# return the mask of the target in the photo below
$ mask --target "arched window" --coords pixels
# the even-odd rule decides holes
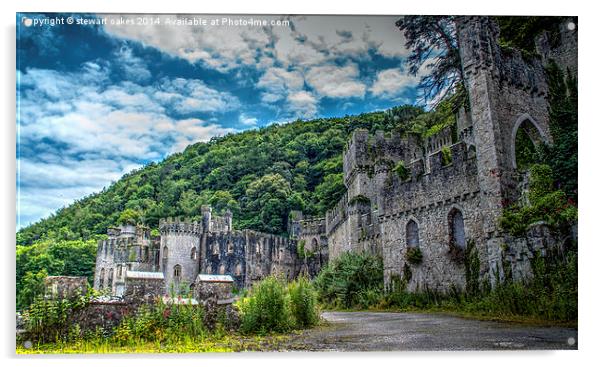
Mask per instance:
[[[122,265],[118,265],[117,268],[117,277],[120,278],[122,277],[122,273],[123,269]]]
[[[192,260],[196,260],[197,258],[197,251],[196,247],[191,248],[190,257]]]
[[[235,275],[238,276],[242,275],[242,264],[240,263],[239,262],[236,266],[235,271]]]
[[[167,259],[168,257],[168,248],[169,247],[165,246],[163,248],[163,259]]]
[[[222,264],[219,269],[219,273],[220,275],[224,275],[225,273],[225,271],[226,269],[224,264]]]
[[[409,248],[413,248],[418,247],[419,243],[418,225],[417,224],[414,220],[411,220],[407,223],[406,228],[406,246]]]
[[[460,248],[465,248],[466,244],[463,214],[457,209],[455,208],[450,211],[448,218],[448,220],[450,235],[450,240],[453,245]]]
[[[520,170],[526,170],[529,166],[537,161],[537,146],[543,142],[547,142],[546,138],[538,124],[534,122],[529,115],[525,114],[518,118],[513,129],[510,151],[513,168]]]
[[[311,247],[310,247],[309,251],[313,252],[318,250],[318,242],[316,238],[313,238],[311,243]]]
[[[107,284],[109,288],[112,288],[113,284],[113,268],[111,268],[110,270],[109,268],[108,279],[108,284]]]
[[[227,246],[228,253],[231,254],[234,252],[234,247],[232,242],[230,241],[228,241]]]
[[[181,278],[182,274],[182,269],[180,265],[178,264],[179,265],[175,265],[174,268],[173,275],[174,279],[179,280]]]
[[[99,281],[99,287],[100,289],[104,287],[105,271],[105,270],[103,267],[100,272]]]

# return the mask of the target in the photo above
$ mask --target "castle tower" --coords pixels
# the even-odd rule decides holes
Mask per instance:
[[[199,272],[199,266],[201,253],[200,242],[203,226],[197,222],[189,222],[169,219],[160,221],[159,228],[161,235],[160,257],[161,271],[163,272],[168,292],[173,291],[177,293],[190,287],[196,278]]]
[[[476,155],[481,202],[480,214],[485,238],[481,245],[482,262],[488,263],[491,273],[500,268],[499,263],[501,239],[498,227],[498,220],[504,208],[517,198],[518,174],[516,170],[515,153],[516,134],[519,128],[525,128],[534,143],[551,140],[548,123],[549,119],[546,100],[547,86],[543,65],[539,60],[524,61],[519,51],[502,51],[498,43],[499,30],[497,24],[489,17],[458,17],[456,21],[460,53],[464,77],[471,107],[470,116],[464,117],[467,122],[461,126],[468,129],[471,122]]]

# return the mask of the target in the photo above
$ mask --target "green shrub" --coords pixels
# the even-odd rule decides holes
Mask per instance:
[[[415,265],[422,263],[423,256],[421,251],[420,248],[416,247],[411,247],[407,249],[405,257],[408,262]]]
[[[89,297],[85,296],[79,296],[68,299],[45,299],[39,295],[23,314],[27,337],[35,341],[43,343],[61,341],[66,340],[69,334],[69,329],[71,325],[68,317],[76,311],[85,307],[89,301]]]
[[[187,339],[197,340],[207,335],[207,329],[204,323],[204,307],[190,304],[165,304],[162,300],[158,300],[155,304],[149,305],[142,305],[133,316],[125,317],[115,331],[113,336],[114,340],[122,345],[127,345],[133,342],[161,342],[168,341],[172,342]]]
[[[316,325],[319,321],[319,310],[317,302],[317,294],[309,280],[305,277],[300,277],[300,278],[288,285],[288,289],[290,296],[290,309],[297,328],[306,328]]]
[[[336,308],[349,308],[358,307],[362,302],[360,301],[361,293],[367,290],[372,289],[382,292],[384,280],[383,279],[383,270],[382,259],[376,256],[370,255],[365,253],[361,254],[346,252],[326,266],[314,280],[314,284],[318,293],[318,297],[321,303]]]
[[[442,165],[445,166],[450,165],[452,162],[452,158],[451,149],[448,147],[446,146],[441,149],[442,157]]]
[[[254,285],[249,293],[249,297],[241,299],[238,304],[241,314],[241,331],[244,333],[251,333],[264,334],[270,332],[285,332],[291,329],[292,319],[289,296],[285,284],[274,276],[269,276],[260,282]]]
[[[405,163],[403,161],[399,161],[395,166],[394,170],[396,174],[397,174],[401,181],[405,181],[409,179],[410,177],[410,173],[409,169],[405,167]]]
[[[523,235],[530,224],[540,221],[543,221],[554,228],[561,231],[565,230],[577,221],[577,208],[562,190],[557,190],[553,191],[553,181],[550,167],[546,165],[533,165],[530,170],[531,176],[529,184],[528,205],[521,206],[515,205],[505,209],[499,223],[503,229],[514,235]]]

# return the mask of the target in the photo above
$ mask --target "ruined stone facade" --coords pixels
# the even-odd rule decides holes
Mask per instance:
[[[94,289],[105,290],[113,296],[142,297],[147,293],[155,295],[187,292],[194,288],[198,274],[226,274],[233,277],[236,287],[244,288],[270,274],[277,274],[289,279],[294,278],[302,269],[303,262],[299,261],[297,254],[296,240],[285,237],[248,230],[233,230],[231,213],[227,212],[222,216],[212,215],[211,207],[202,207],[202,220],[198,222],[170,218],[160,221],[159,228],[160,236],[152,237],[148,228],[126,225],[108,230],[108,240],[100,241],[98,246],[94,284]]]
[[[512,254],[511,270],[516,280],[529,274],[528,258],[563,240],[554,237],[543,223],[533,227],[526,238],[514,238],[501,231],[498,224],[503,208],[520,198],[523,175],[516,170],[515,146],[517,131],[523,129],[534,143],[551,142],[547,96],[548,90],[544,66],[553,59],[563,70],[569,69],[575,76],[577,71],[577,32],[566,24],[577,21],[566,18],[559,31],[561,39],[553,45],[546,34],[541,35],[536,43],[541,56],[525,60],[519,51],[502,49],[498,43],[499,30],[495,22],[487,17],[457,17],[456,24],[463,72],[469,97],[469,108],[458,111],[455,126],[446,128],[426,139],[377,132],[372,136],[365,130],[355,130],[345,150],[343,160],[346,192],[335,207],[326,213],[325,218],[300,219],[290,227],[303,238],[327,242],[327,256],[333,260],[346,251],[365,252],[382,255],[386,286],[396,277],[405,277],[410,290],[425,289],[447,290],[452,286],[462,290],[466,282],[464,264],[459,256],[466,248],[469,241],[474,241],[481,261],[481,277],[492,281],[503,274],[502,249]],[[420,248],[422,262],[408,261],[410,248]],[[405,175],[398,174],[400,163],[405,167]]]

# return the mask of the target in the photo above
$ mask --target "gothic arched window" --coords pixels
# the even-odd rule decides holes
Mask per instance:
[[[414,248],[418,247],[419,243],[418,225],[417,224],[414,220],[411,220],[407,223],[406,228],[406,246],[409,248]]]
[[[450,235],[450,240],[454,246],[461,248],[466,248],[466,242],[464,226],[464,221],[462,213],[458,209],[454,208],[450,212],[448,216],[448,220]]]
[[[168,248],[169,247],[165,246],[163,248],[163,259],[167,259],[168,257]]]
[[[182,269],[180,265],[178,264],[179,265],[175,265],[174,268],[173,275],[175,279],[179,280],[181,278],[182,274]]]
[[[196,247],[191,248],[190,257],[192,260],[196,260],[197,258],[197,251]]]
[[[104,287],[105,271],[105,270],[103,267],[100,272],[99,281],[99,287],[100,289]]]

